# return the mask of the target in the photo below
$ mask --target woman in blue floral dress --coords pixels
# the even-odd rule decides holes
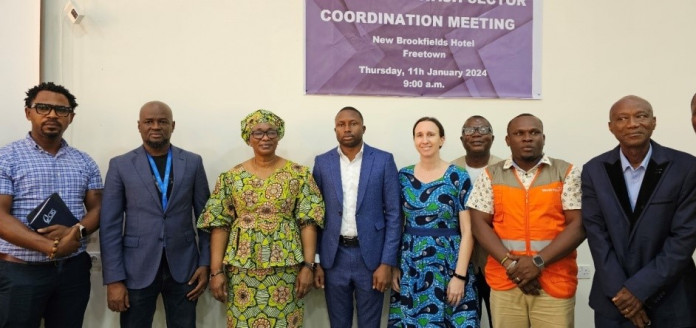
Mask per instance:
[[[420,155],[420,160],[417,164],[400,169],[399,177],[402,188],[402,207],[405,219],[405,226],[402,240],[400,270],[402,274],[394,274],[389,320],[389,327],[479,327],[478,313],[479,309],[474,282],[473,266],[469,262],[473,246],[473,239],[469,214],[465,205],[471,186],[469,176],[464,169],[446,162],[440,158],[439,150],[444,142],[444,129],[436,118],[424,117],[417,121],[413,129],[414,144]]]

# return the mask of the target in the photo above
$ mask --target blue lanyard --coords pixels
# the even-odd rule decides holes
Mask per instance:
[[[147,156],[158,186],[158,188],[162,195],[161,197],[162,209],[165,210],[167,206],[167,194],[169,182],[169,179],[171,168],[172,155],[171,146],[168,151],[166,166],[165,171],[164,179],[162,179],[153,158],[148,153]]]

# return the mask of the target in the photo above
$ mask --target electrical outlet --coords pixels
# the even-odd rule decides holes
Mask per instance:
[[[587,265],[578,265],[578,273],[577,275],[578,279],[591,279],[593,274],[593,269],[591,266]]]

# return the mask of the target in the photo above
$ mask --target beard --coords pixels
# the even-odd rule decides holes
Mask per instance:
[[[50,139],[54,139],[61,138],[62,136],[62,126],[63,125],[58,122],[51,122],[57,124],[57,127],[53,126],[51,126],[47,127],[46,125],[42,125],[40,132],[41,132],[41,135],[45,137]]]
[[[42,131],[41,135],[42,134],[45,137],[51,139],[57,139],[61,138],[61,132],[59,131]]]
[[[164,139],[160,141],[153,141],[147,140],[145,143],[151,148],[159,150],[169,145],[170,139]]]

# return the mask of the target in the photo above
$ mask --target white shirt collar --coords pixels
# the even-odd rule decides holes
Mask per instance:
[[[506,160],[503,167],[505,169],[509,169],[513,167],[514,167],[521,171],[526,172],[531,171],[543,164],[545,164],[551,166],[552,164],[548,156],[547,155],[543,155],[540,161],[533,167],[530,170],[526,171],[522,169],[510,158],[506,159]]]
[[[337,149],[337,151],[341,159],[351,162],[349,158],[343,153],[340,146],[338,146]],[[361,146],[360,151],[358,152],[353,160],[353,161],[360,158],[361,159],[363,154],[364,148],[364,141]]]

